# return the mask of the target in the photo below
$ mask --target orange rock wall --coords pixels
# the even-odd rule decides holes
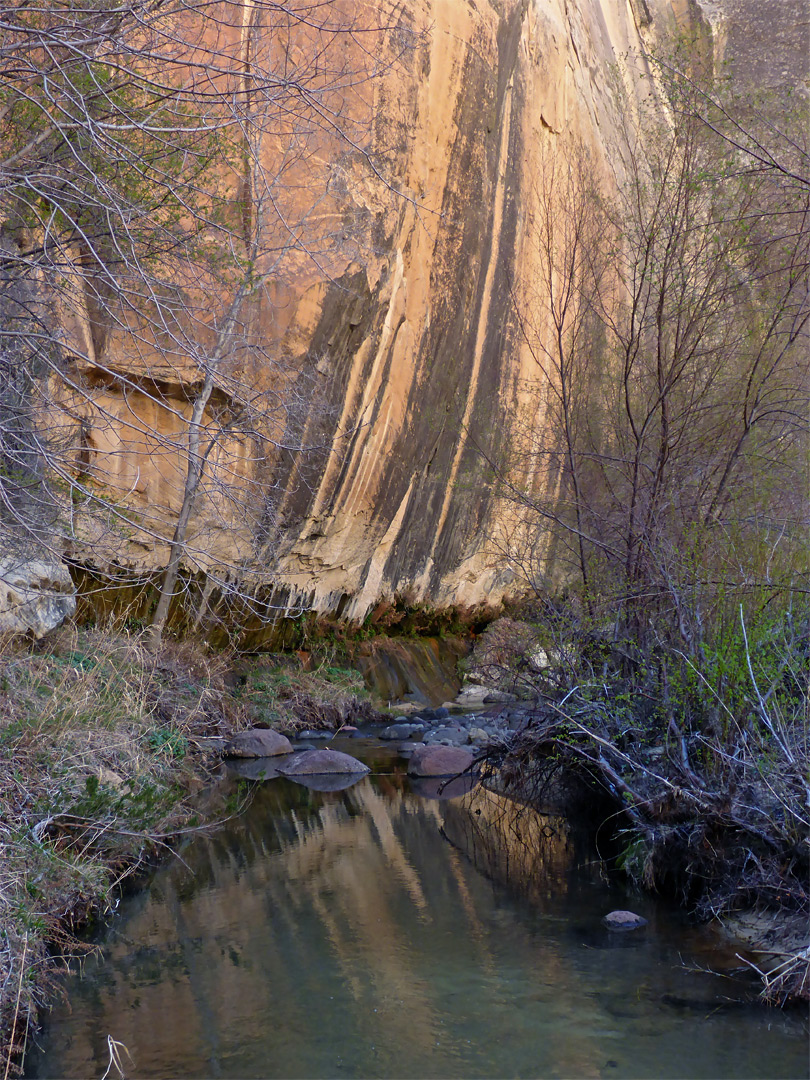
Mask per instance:
[[[533,275],[533,253],[525,238],[532,213],[532,177],[538,155],[580,137],[609,168],[613,117],[610,65],[641,47],[641,36],[671,16],[665,0],[418,0],[388,4],[386,18],[424,36],[376,81],[371,147],[385,159],[388,188],[355,156],[315,162],[310,183],[323,192],[322,217],[313,229],[345,223],[345,244],[331,251],[320,272],[311,260],[298,259],[253,306],[254,331],[265,355],[288,356],[308,377],[296,384],[312,411],[295,437],[331,448],[303,483],[293,457],[281,453],[257,483],[273,483],[273,529],[261,548],[261,584],[278,587],[288,604],[360,618],[381,598],[397,595],[436,606],[493,604],[520,586],[493,556],[492,537],[508,510],[496,504],[486,481],[487,463],[511,439],[507,418],[527,369],[516,330],[512,297]],[[162,399],[102,380],[86,413],[85,453],[93,476],[134,509],[145,530],[116,545],[116,560],[135,569],[160,568],[181,496],[183,424],[190,410],[180,377],[159,372]],[[196,561],[232,568],[251,551],[251,510],[229,511],[220,494],[201,499],[190,539]],[[226,442],[215,470],[235,487],[252,469],[248,448]],[[126,341],[117,335],[105,363],[128,369]],[[85,527],[95,562],[103,561],[102,530]]]

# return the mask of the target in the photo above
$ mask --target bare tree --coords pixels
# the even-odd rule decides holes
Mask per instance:
[[[577,143],[568,155],[558,155],[549,148],[541,158],[532,191],[534,213],[530,233],[537,260],[537,276],[512,294],[522,342],[531,357],[537,375],[529,380],[530,397],[542,402],[542,427],[538,432],[532,423],[517,427],[529,437],[515,441],[509,475],[519,483],[512,486],[511,496],[520,495],[531,512],[540,514],[556,530],[560,543],[569,535],[575,548],[577,568],[585,594],[589,591],[589,548],[600,540],[589,532],[585,487],[589,462],[583,455],[587,415],[583,409],[593,356],[593,306],[606,272],[605,217],[600,207],[591,158],[585,147]],[[527,469],[537,477],[527,489],[520,481]],[[548,491],[554,492],[553,502],[547,499]]]
[[[796,181],[808,159],[799,141],[785,138],[780,160],[798,159],[795,167],[766,168],[705,118],[707,95],[691,80],[668,86],[668,115],[657,109],[635,121],[631,109],[623,111],[621,178],[613,195],[596,188],[580,148],[544,171],[536,188],[538,208],[532,237],[541,270],[530,298],[515,298],[519,328],[540,373],[533,392],[547,402],[542,430],[529,432],[534,455],[564,462],[561,485],[541,487],[514,462],[507,476],[510,493],[544,524],[576,544],[580,586],[610,601],[618,635],[639,642],[665,634],[693,659],[718,590],[769,580],[777,588],[782,552],[786,575],[792,574],[806,521],[802,471],[807,444],[810,233],[808,187]]]
[[[33,540],[36,520],[50,521],[49,543],[56,549],[95,550],[98,562],[112,564],[124,543],[169,550],[152,632],[159,641],[182,564],[218,573],[229,588],[251,571],[267,500],[253,483],[289,445],[289,405],[303,392],[301,377],[263,342],[262,323],[278,289],[308,261],[327,277],[350,242],[345,198],[333,183],[336,173],[353,165],[375,168],[368,149],[374,78],[393,55],[383,23],[358,18],[351,4],[257,0],[228,2],[68,0],[58,4],[15,3],[0,14],[0,206],[3,216],[2,270],[5,284],[1,334],[5,448],[35,480],[24,508],[17,481],[4,475],[3,498],[16,537]],[[202,501],[243,541],[213,551],[199,509]],[[147,492],[132,467],[130,447],[144,448],[159,476],[158,491]],[[336,169],[313,169],[314,162],[331,161]]]
[[[623,869],[642,886],[675,893],[705,918],[753,904],[806,919],[808,907],[808,640],[810,601],[808,450],[810,446],[810,244],[806,126],[783,111],[778,122],[755,116],[689,67],[661,64],[660,97],[648,112],[618,109],[623,124],[613,182],[597,185],[598,169],[583,167],[579,148],[541,172],[531,241],[540,267],[532,294],[513,290],[517,322],[537,375],[524,386],[529,402],[516,453],[494,468],[501,491],[516,507],[521,521],[502,553],[527,575],[538,601],[526,610],[536,625],[512,631],[517,654],[510,687],[534,698],[530,722],[509,748],[493,751],[501,778],[513,776],[516,795],[547,796],[559,771],[597,782],[613,803],[608,822],[619,822]],[[807,986],[807,949],[785,963],[786,980],[765,981],[773,1001],[791,984],[799,995]],[[531,663],[526,642],[544,647],[546,664]],[[548,560],[563,552],[562,583]],[[557,482],[538,484],[538,465]]]

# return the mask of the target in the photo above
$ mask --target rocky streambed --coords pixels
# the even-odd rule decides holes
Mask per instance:
[[[475,782],[479,777],[481,763],[489,747],[495,744],[505,745],[510,735],[528,724],[528,714],[520,709],[495,707],[483,712],[461,712],[452,705],[434,708],[423,708],[414,714],[395,717],[392,724],[344,725],[339,729],[323,728],[301,730],[290,738],[271,728],[253,728],[236,733],[224,746],[223,753],[231,768],[244,778],[262,780],[283,776],[294,778],[320,790],[337,790],[351,785],[369,771],[369,767],[351,754],[330,748],[336,738],[350,747],[352,740],[379,740],[408,762],[408,775],[415,778],[468,779]]]

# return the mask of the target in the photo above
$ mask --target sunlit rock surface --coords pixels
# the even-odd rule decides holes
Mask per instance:
[[[469,608],[497,601],[520,587],[497,553],[496,535],[509,524],[487,485],[488,465],[510,441],[509,416],[531,364],[520,345],[511,293],[520,294],[535,272],[535,255],[526,239],[534,208],[533,182],[538,156],[579,138],[591,149],[596,166],[609,170],[616,124],[611,84],[616,71],[632,96],[639,51],[674,22],[701,24],[719,55],[752,48],[744,28],[753,12],[776,33],[780,71],[800,62],[803,29],[791,29],[793,4],[744,0],[630,0],[481,0],[416,0],[410,5],[384,4],[386,21],[424,36],[374,84],[376,115],[368,146],[384,160],[390,189],[349,155],[310,166],[309,184],[322,188],[324,214],[344,223],[346,244],[325,266],[301,259],[251,315],[266,352],[286,357],[298,373],[300,438],[326,448],[314,464],[283,453],[242,506],[209,489],[192,522],[189,564],[217,570],[253,566],[251,585],[273,589],[277,611],[316,610],[361,620],[379,601],[398,595],[413,603]],[[113,378],[95,378],[96,414],[87,416],[83,438],[87,469],[103,479],[146,527],[122,539],[99,522],[85,522],[74,558],[137,570],[161,569],[182,493],[184,426],[190,413],[183,367],[164,371],[158,354],[151,359],[164,401],[137,387],[122,395]],[[235,478],[252,475],[246,447],[226,437],[210,469]],[[108,345],[107,368],[130,372],[134,363],[120,334]],[[254,537],[260,515],[272,503],[271,523],[257,548]]]
[[[0,559],[0,634],[29,634],[38,639],[59,625],[76,610],[76,601],[69,572],[65,566],[51,557],[25,559],[7,556]]]

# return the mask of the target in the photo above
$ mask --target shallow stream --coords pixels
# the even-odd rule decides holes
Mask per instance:
[[[257,785],[248,809],[212,835],[196,837],[154,877],[150,887],[125,900],[102,939],[103,957],[85,962],[83,975],[69,978],[65,1003],[55,1008],[28,1067],[28,1077],[101,1077],[108,1063],[108,1035],[127,1046],[129,1077],[460,1077],[622,1077],[791,1078],[808,1076],[807,1029],[802,1016],[744,1003],[756,988],[724,976],[740,963],[711,930],[689,927],[677,912],[604,880],[597,854],[560,819],[543,817],[482,790],[444,801],[413,792],[397,752],[369,738],[333,744],[368,761],[374,772],[346,790],[320,793],[279,778]],[[649,925],[630,934],[609,933],[600,922],[606,911],[629,907],[647,917]]]

